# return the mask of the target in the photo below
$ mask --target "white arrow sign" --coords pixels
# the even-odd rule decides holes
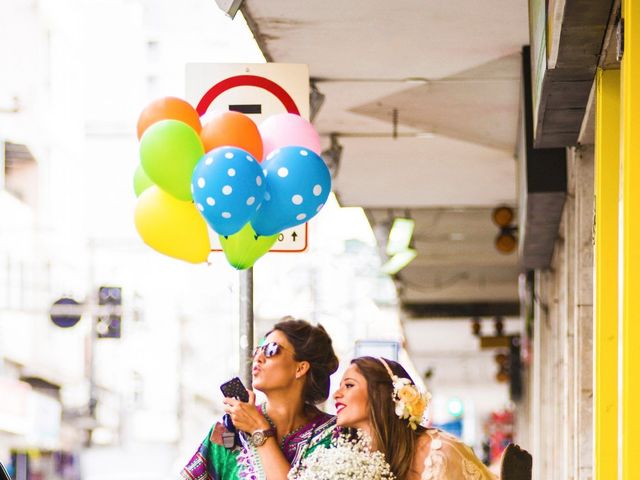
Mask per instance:
[[[269,252],[292,253],[297,253],[304,252],[308,246],[308,224],[306,223],[280,232],[278,239]],[[209,233],[211,241],[211,250],[217,252],[223,251],[219,239],[219,235],[209,228]]]

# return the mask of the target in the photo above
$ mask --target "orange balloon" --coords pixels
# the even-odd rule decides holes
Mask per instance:
[[[164,97],[154,101],[145,108],[140,115],[137,125],[137,135],[139,140],[147,128],[158,121],[171,119],[181,121],[189,125],[199,134],[202,128],[199,115],[195,109],[186,101],[175,97]]]
[[[262,162],[263,148],[262,140],[257,126],[248,116],[239,112],[231,111],[225,111],[217,114],[207,123],[203,127],[200,135],[206,152],[222,146],[231,146],[243,149],[252,155],[258,162]]]

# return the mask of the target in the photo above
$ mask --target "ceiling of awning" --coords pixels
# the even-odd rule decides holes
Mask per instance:
[[[528,44],[527,0],[380,1],[366,0],[303,2],[296,0],[244,0],[243,12],[269,61],[309,64],[311,79],[326,98],[314,122],[323,137],[324,147],[328,147],[332,133],[343,147],[334,187],[342,205],[365,207],[372,224],[389,224],[389,217],[409,215],[416,220],[414,244],[419,256],[399,274],[400,297],[404,304],[489,305],[517,302],[517,254],[498,254],[493,243],[499,229],[491,221],[491,210],[498,205],[516,206],[516,146],[519,117],[522,45]]]

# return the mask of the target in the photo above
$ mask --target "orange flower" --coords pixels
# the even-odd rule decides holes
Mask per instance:
[[[407,403],[407,407],[412,417],[417,417],[421,418],[424,414],[425,408],[426,410],[427,403],[426,399],[422,396],[418,395],[419,396],[409,403]]]

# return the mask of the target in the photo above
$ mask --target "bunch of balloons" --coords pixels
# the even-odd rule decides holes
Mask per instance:
[[[230,111],[218,112],[203,126],[195,109],[185,101],[171,96],[154,101],[140,115],[137,129],[140,142],[140,163],[134,175],[134,189],[138,198],[135,214],[135,225],[143,241],[160,253],[194,263],[206,262],[211,249],[207,225],[218,234],[228,262],[237,269],[249,268],[272,247],[281,231],[308,221],[322,209],[331,190],[331,180],[329,170],[320,156],[320,139],[313,126],[299,115],[287,113],[270,116],[258,127],[246,114]]]

